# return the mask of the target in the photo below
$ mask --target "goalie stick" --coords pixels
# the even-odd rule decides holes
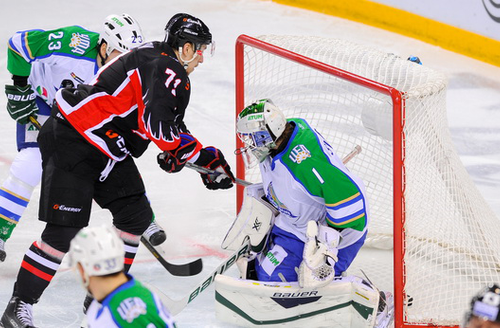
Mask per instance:
[[[164,268],[171,274],[175,276],[191,276],[199,274],[203,268],[203,263],[201,258],[199,258],[194,261],[182,264],[174,264],[167,261],[163,257],[147,239],[141,236],[141,241],[146,248],[151,252]]]
[[[175,316],[179,313],[201,293],[214,282],[217,275],[224,273],[228,269],[241,257],[250,252],[249,238],[232,254],[229,257],[193,288],[191,292],[181,299],[177,300],[173,300],[155,286],[149,284],[145,284],[151,289],[161,297],[160,298],[171,314]]]

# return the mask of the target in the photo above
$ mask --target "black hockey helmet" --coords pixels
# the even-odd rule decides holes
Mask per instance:
[[[167,24],[165,30],[166,34],[165,39],[166,43],[175,49],[181,47],[187,42],[191,43],[195,46],[195,50],[199,50],[202,45],[208,45],[212,44],[212,35],[207,25],[197,18],[185,13],[178,13],[171,18]]]
[[[472,316],[475,316],[481,319],[497,323],[500,323],[500,288],[498,284],[490,284],[484,288],[476,295],[472,298],[469,311],[465,314],[464,321],[462,326],[466,328]]]

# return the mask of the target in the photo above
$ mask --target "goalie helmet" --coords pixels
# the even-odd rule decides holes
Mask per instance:
[[[281,136],[285,129],[287,121],[281,110],[269,99],[262,99],[243,109],[239,114],[237,120],[237,131],[238,137],[242,140],[245,145],[261,163],[269,153],[272,148],[276,147],[275,141]],[[246,154],[246,151],[241,152]]]
[[[203,45],[211,46],[210,53],[213,54],[214,47],[212,40],[212,35],[207,25],[199,19],[186,13],[178,13],[170,19],[165,28],[165,42],[173,48],[176,49],[183,47],[185,43],[192,43],[196,51],[201,49]]]
[[[462,327],[469,327],[469,323],[474,316],[482,320],[486,321],[490,321],[500,325],[500,286],[496,284],[492,284],[487,286],[483,289],[475,296],[471,299],[470,309],[465,315]]]
[[[95,227],[87,227],[80,230],[70,243],[69,258],[71,266],[75,268],[78,262],[83,266],[85,276],[84,283],[88,281],[88,276],[102,276],[119,272],[123,270],[124,266],[124,243],[119,237],[116,231],[111,227],[101,226]]]
[[[113,50],[117,50],[120,52],[126,52],[136,47],[145,42],[145,39],[141,29],[137,21],[128,14],[123,14],[119,15],[114,14],[107,16],[103,24],[103,29],[100,34],[99,43],[97,44],[101,45],[103,41],[107,43],[106,54],[109,56]]]

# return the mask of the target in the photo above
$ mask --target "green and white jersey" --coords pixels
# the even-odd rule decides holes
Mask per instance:
[[[287,120],[295,123],[294,131],[284,150],[273,157],[269,156],[260,164],[260,168],[265,192],[268,199],[280,212],[275,221],[276,226],[295,235],[305,243],[307,222],[313,220],[340,230],[342,238],[339,248],[347,247],[363,236],[367,229],[368,217],[368,207],[365,189],[363,182],[348,170],[324,138],[316,131],[311,128],[305,120],[296,118]]]
[[[98,69],[96,60],[97,56],[97,45],[99,38],[99,33],[89,31],[79,26],[71,26],[47,31],[41,30],[34,30],[20,31],[14,34],[9,40],[7,68],[11,74],[21,76],[29,76],[28,82],[32,87],[35,93],[46,101],[48,105],[52,105],[56,91],[60,88],[62,80],[71,80],[75,86],[90,81]]]
[[[140,327],[148,328],[163,327],[176,327],[175,323],[160,299],[156,294],[145,287],[131,276],[127,275],[130,280],[119,287],[111,293],[100,303],[95,300],[92,302],[87,311],[87,322],[89,328]]]

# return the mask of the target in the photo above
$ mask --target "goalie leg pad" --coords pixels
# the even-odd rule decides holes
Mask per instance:
[[[243,327],[267,326],[280,327],[335,327],[348,328],[355,327],[366,328],[374,326],[380,294],[370,286],[363,283],[361,278],[353,276],[338,278],[325,287],[312,289],[300,288],[297,283],[265,282],[264,283],[234,278],[224,275],[217,275],[215,279],[216,303],[216,315],[219,320]]]

